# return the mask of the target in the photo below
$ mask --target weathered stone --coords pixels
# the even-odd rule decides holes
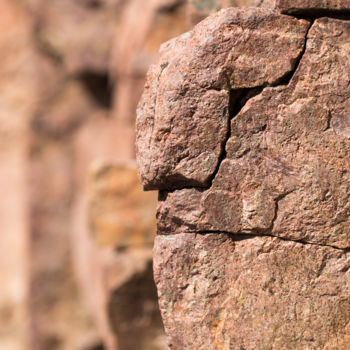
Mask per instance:
[[[282,13],[291,14],[297,14],[318,15],[323,14],[323,15],[336,13],[345,14],[350,14],[350,2],[347,0],[276,0],[276,9],[280,10]]]
[[[233,349],[260,350],[281,349],[285,350],[306,349],[348,350],[350,341],[350,254],[333,248],[283,241],[277,238],[261,237],[242,237],[216,233],[206,235],[183,233],[183,234],[157,237],[154,250],[154,269],[162,313],[170,348],[175,350],[190,349]]]
[[[210,190],[187,189],[170,193],[159,209],[160,229],[170,232],[192,229],[196,231],[223,231],[235,233],[268,234],[285,238],[346,248],[350,248],[349,213],[348,197],[350,192],[349,159],[350,145],[348,123],[350,89],[348,85],[350,78],[349,47],[346,40],[350,34],[350,22],[324,18],[316,21],[310,30],[305,53],[295,74],[288,85],[274,88],[265,88],[261,94],[249,100],[239,113],[231,120],[231,135],[226,146],[226,157],[222,162]],[[173,215],[166,215],[169,210],[173,211]]]
[[[184,0],[18,0],[2,0],[0,4],[0,55],[1,59],[0,76],[0,182],[3,189],[3,199],[0,204],[0,225],[2,229],[0,240],[0,348],[6,350],[88,350],[105,348],[109,350],[142,349],[165,349],[164,332],[157,304],[156,292],[151,272],[151,240],[155,232],[154,224],[155,194],[142,194],[136,184],[135,168],[132,172],[125,171],[123,185],[130,185],[130,193],[125,189],[126,198],[123,206],[120,192],[108,184],[111,166],[105,173],[106,178],[97,180],[94,207],[88,212],[88,181],[91,164],[134,159],[134,134],[135,106],[140,96],[148,65],[155,61],[160,43],[187,30]],[[112,44],[116,47],[117,64],[117,68],[110,63]],[[112,90],[116,90],[115,96],[119,107],[112,111]],[[151,202],[143,201],[144,207],[136,214],[136,208],[144,198],[152,198]],[[89,213],[92,213],[93,235],[89,231]],[[141,281],[144,285],[145,296],[138,294]],[[118,304],[119,300],[127,301],[129,305]]]
[[[350,103],[350,21],[324,17],[315,20],[309,29],[307,21],[285,24],[283,35],[280,27],[282,17],[271,24],[272,11],[258,9],[240,10],[228,9],[206,19],[190,33],[163,46],[159,65],[151,68],[138,119],[138,151],[140,171],[145,189],[160,189],[158,213],[158,235],[154,250],[154,269],[163,320],[171,349],[233,349],[237,350],[298,349],[348,350],[350,341],[350,209],[349,204],[350,182]],[[215,103],[202,107],[204,96],[228,92],[227,105]],[[292,57],[289,44],[281,45],[277,54],[274,44],[281,40],[287,42],[296,44]],[[232,18],[229,26],[214,27],[220,17]],[[200,157],[207,154],[209,149],[216,162],[200,162]],[[271,23],[268,33],[275,41],[265,40],[263,24]],[[246,29],[250,18],[254,18],[254,32]],[[231,39],[240,33],[243,40],[246,31],[250,34],[244,41]],[[206,130],[205,126],[211,116],[218,119]],[[230,123],[226,127],[219,117],[227,115]],[[226,55],[226,49],[235,56]]]
[[[276,14],[267,9],[227,9],[222,11],[197,25],[194,30],[162,46],[160,61],[150,69],[143,97],[140,103],[137,124],[137,153],[141,178],[145,189],[162,189],[186,186],[208,186],[218,164],[228,132],[229,106],[236,102],[237,96],[231,91],[268,85],[275,85],[293,69],[304,47],[305,35],[309,25],[307,21]],[[276,55],[280,60],[275,60]]]

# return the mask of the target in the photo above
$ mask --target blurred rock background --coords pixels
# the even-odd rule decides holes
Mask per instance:
[[[209,14],[224,6],[270,6],[272,1],[157,0],[0,0],[0,183],[3,195],[0,204],[0,350],[162,350],[166,346],[152,274],[152,246],[155,233],[155,219],[156,193],[143,193],[138,182],[134,160],[134,123],[136,106],[143,88],[145,75],[150,64],[155,61],[161,43],[186,31]]]

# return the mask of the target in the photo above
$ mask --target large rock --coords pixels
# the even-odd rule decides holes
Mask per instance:
[[[162,46],[160,61],[150,69],[143,97],[139,106],[139,117],[137,121],[137,151],[141,176],[145,189],[166,189],[182,186],[208,186],[217,167],[223,150],[229,127],[230,107],[239,102],[240,90],[278,84],[295,66],[305,45],[305,35],[309,25],[307,21],[276,14],[267,9],[226,9],[202,22],[192,31]],[[281,58],[276,61],[275,56]]]
[[[162,314],[171,349],[334,349],[349,350],[350,298],[349,253],[350,249],[349,210],[350,177],[350,134],[349,130],[350,66],[349,53],[350,21],[327,18],[316,19],[309,29],[308,22],[278,15],[263,9],[228,9],[208,18],[187,35],[174,40],[163,47],[158,65],[151,68],[139,112],[138,123],[138,154],[141,178],[146,189],[161,189],[158,213],[158,236],[155,247],[155,274]]]
[[[186,189],[170,193],[160,208],[160,215],[169,209],[175,211],[174,216],[167,216],[159,224],[169,226],[172,221],[186,230],[190,227],[197,231],[222,231],[235,233],[268,234],[285,238],[346,248],[350,248],[349,213],[348,194],[350,190],[350,179],[348,174],[350,145],[348,120],[350,91],[348,85],[350,77],[349,48],[344,39],[350,35],[350,22],[324,18],[316,21],[309,32],[306,49],[296,72],[288,85],[264,89],[261,94],[249,100],[231,122],[231,135],[226,144],[226,157],[222,162],[210,188],[204,191],[199,189]],[[178,210],[175,203],[180,203],[185,207]],[[187,198],[185,202],[180,197]]]

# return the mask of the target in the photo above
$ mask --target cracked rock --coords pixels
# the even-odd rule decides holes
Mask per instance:
[[[183,234],[157,237],[154,250],[154,269],[161,309],[170,349],[207,349],[260,350],[281,349],[286,350],[307,349],[348,350],[350,342],[350,281],[349,277],[350,261],[350,254],[327,247],[308,245],[266,237],[255,237],[240,240],[238,236],[217,233],[205,235]]]
[[[319,17],[320,11],[313,12],[310,1],[308,16],[310,22],[278,14],[266,9],[228,9],[206,19],[191,32],[163,46],[159,63],[150,70],[137,121],[137,154],[140,173],[144,188],[160,190],[158,210],[158,235],[155,246],[155,274],[163,320],[171,349],[230,349],[235,350],[306,349],[349,350],[350,338],[350,197],[350,21],[345,18]],[[335,10],[330,1],[321,2],[331,10]]]
[[[143,184],[145,189],[167,189],[185,186],[207,186],[217,166],[227,134],[229,105],[229,91],[234,90],[276,84],[293,69],[304,47],[306,32],[310,24],[304,20],[299,20],[264,9],[238,9],[230,8],[219,12],[200,23],[191,31],[163,45],[159,62],[149,70],[144,93],[139,106],[137,122],[137,151],[139,168]]]
[[[269,234],[283,238],[333,246],[345,249],[350,248],[350,158],[349,118],[350,108],[350,67],[349,54],[350,22],[334,19],[321,18],[315,21],[309,32],[305,52],[296,71],[288,84],[264,89],[260,94],[250,99],[241,110],[231,121],[231,133],[226,145],[226,156],[221,163],[211,187],[205,190],[195,189],[184,189],[170,193],[165,200],[159,203],[159,233],[188,230],[201,231],[222,231],[234,233]],[[173,210],[172,216],[166,213]],[[179,211],[179,202],[183,207]]]

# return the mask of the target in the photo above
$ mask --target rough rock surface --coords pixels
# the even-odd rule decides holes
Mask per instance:
[[[170,208],[175,211],[174,216],[167,216],[159,225],[169,225],[172,221],[186,231],[190,225],[197,231],[223,231],[237,233],[268,234],[284,238],[334,246],[341,248],[350,248],[349,213],[349,201],[350,185],[348,156],[350,149],[348,118],[350,91],[348,87],[350,76],[349,48],[347,39],[350,35],[350,22],[324,18],[315,21],[309,32],[306,48],[297,70],[288,85],[265,89],[257,96],[251,98],[231,121],[231,134],[226,146],[225,158],[221,164],[209,190],[185,189],[171,193],[160,207],[160,216]],[[185,206],[180,210],[175,209],[175,202]],[[189,198],[184,202],[180,197]]]
[[[160,43],[180,34],[188,29],[185,0],[0,0],[0,58],[0,181],[3,192],[0,209],[0,350],[78,350],[117,349],[117,336],[119,341],[119,350],[131,349],[165,348],[155,292],[150,269],[151,253],[149,239],[155,233],[154,222],[150,228],[148,220],[139,222],[132,210],[135,198],[128,197],[129,210],[122,206],[113,184],[110,189],[103,179],[102,193],[97,190],[92,210],[88,211],[89,173],[92,164],[134,159],[134,126],[136,105],[140,96],[148,66],[155,61]],[[148,194],[153,198],[142,212],[151,218],[156,194]],[[145,285],[145,294],[136,294],[141,282]],[[118,304],[118,299],[133,304],[130,308]],[[128,222],[121,224],[121,210]],[[130,190],[136,198],[139,188]],[[126,239],[124,230],[133,233]],[[135,227],[130,228],[130,221],[134,221]],[[88,223],[93,222],[91,234]]]
[[[347,0],[277,0],[275,8],[281,11],[282,13],[293,14],[323,15],[330,14],[350,14],[350,2]]]
[[[349,131],[350,99],[350,20],[324,17],[308,22],[261,9],[228,9],[206,19],[191,32],[164,45],[158,65],[151,67],[138,116],[137,151],[141,177],[145,189],[161,189],[158,213],[158,236],[155,247],[155,275],[166,332],[172,349],[328,349],[348,350],[350,335],[350,275],[350,217],[349,197],[350,189],[350,135]]]
[[[162,46],[160,61],[150,69],[143,97],[140,103],[137,124],[137,145],[138,159],[141,176],[145,189],[158,189],[175,188],[181,185],[207,187],[218,163],[228,134],[230,106],[239,100],[240,91],[235,95],[234,91],[276,84],[292,70],[303,50],[305,42],[305,35],[309,26],[309,22],[278,14],[264,9],[232,9],[224,10],[203,21],[190,32]],[[281,58],[276,61],[275,56]],[[258,47],[260,52],[255,53]]]
[[[281,349],[285,350],[306,349],[348,350],[350,342],[350,253],[328,247],[308,245],[267,237],[243,237],[217,233],[203,235],[191,233],[157,237],[154,252],[154,267],[163,318],[170,349],[207,349],[262,350]]]

